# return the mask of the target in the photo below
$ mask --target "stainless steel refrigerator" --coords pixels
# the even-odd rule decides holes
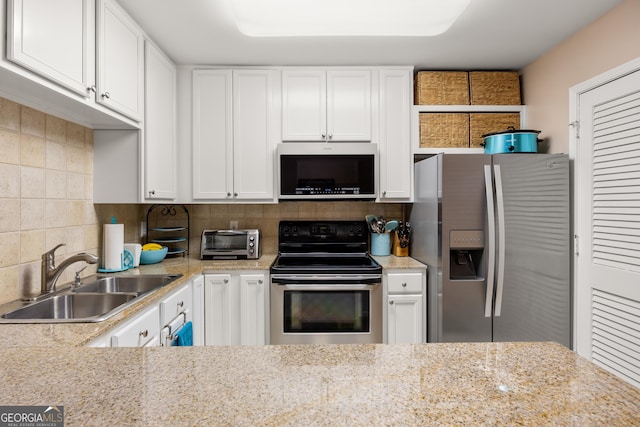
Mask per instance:
[[[415,163],[416,193],[410,216],[413,233],[410,255],[428,265],[427,323],[428,342],[510,341],[554,341],[571,348],[570,251],[570,212],[569,163],[567,155],[529,154],[438,154]]]

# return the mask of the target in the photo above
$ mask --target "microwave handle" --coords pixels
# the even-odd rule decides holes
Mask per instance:
[[[232,236],[233,235],[238,235],[242,234],[243,235],[247,233],[245,231],[235,230],[218,230],[215,234]]]

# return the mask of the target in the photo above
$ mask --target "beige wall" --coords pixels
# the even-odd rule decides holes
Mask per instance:
[[[548,140],[549,148],[548,153],[569,153],[569,88],[633,59],[640,57],[640,0],[625,0],[621,4],[521,70],[523,100],[527,107],[527,128],[542,130],[541,136]],[[543,25],[539,31],[545,31]]]

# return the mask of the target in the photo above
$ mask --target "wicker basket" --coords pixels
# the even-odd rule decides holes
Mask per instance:
[[[469,114],[465,113],[420,113],[420,148],[469,148]]]
[[[417,73],[415,80],[415,96],[414,103],[417,105],[469,105],[469,88],[468,73],[459,71],[422,71]]]
[[[506,71],[473,71],[469,73],[470,99],[472,105],[521,105],[520,85],[518,72]]]
[[[507,131],[510,126],[516,129],[520,128],[520,113],[471,113],[469,118],[470,136],[470,146],[473,148],[481,147],[480,143],[484,142],[482,135],[495,132]]]

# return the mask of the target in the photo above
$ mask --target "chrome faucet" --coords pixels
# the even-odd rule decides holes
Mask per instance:
[[[98,257],[88,253],[79,253],[68,258],[63,261],[56,268],[55,261],[55,251],[66,244],[62,243],[42,255],[41,274],[41,295],[55,291],[56,283],[61,273],[70,265],[79,261],[83,261],[89,264],[96,264],[98,261]]]

